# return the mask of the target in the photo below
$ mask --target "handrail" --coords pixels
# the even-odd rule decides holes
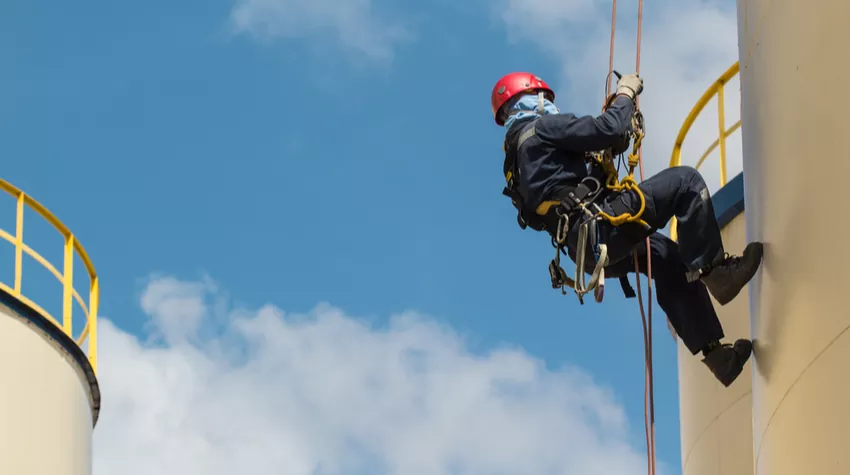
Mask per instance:
[[[724,186],[727,180],[726,159],[726,139],[742,125],[740,120],[726,129],[725,116],[725,100],[724,87],[733,77],[739,73],[740,66],[739,62],[735,62],[716,80],[706,90],[689,113],[679,131],[672,152],[669,167],[681,166],[681,152],[684,141],[691,128],[710,100],[717,96],[718,118],[718,139],[706,150],[697,163],[695,168],[699,169],[707,157],[719,146],[720,152],[720,187]],[[670,228],[670,238],[675,241],[677,237],[677,222],[673,217]]]
[[[84,247],[70,230],[43,205],[7,181],[0,179],[0,189],[15,197],[17,203],[16,220],[16,229],[14,235],[0,228],[0,238],[12,243],[15,247],[15,267],[14,282],[12,286],[0,281],[0,289],[12,295],[45,318],[82,347],[83,343],[88,339],[88,351],[87,356],[93,371],[97,372],[97,320],[99,301],[99,281],[93,264]],[[22,273],[24,252],[48,270],[61,282],[63,289],[63,299],[61,323],[43,308],[22,293]],[[35,211],[56,229],[64,238],[64,260],[62,272],[33,249],[23,242],[24,211],[27,206]],[[88,306],[74,288],[73,267],[75,254],[81,258],[90,279]],[[73,305],[74,299],[78,302],[87,321],[78,337],[74,338],[72,325]]]

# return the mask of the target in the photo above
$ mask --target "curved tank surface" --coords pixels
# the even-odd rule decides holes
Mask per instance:
[[[681,462],[683,475],[751,475],[753,466],[752,445],[752,397],[751,362],[747,363],[740,377],[728,388],[724,388],[711,374],[698,357],[691,355],[683,345],[678,345],[680,412]],[[712,197],[727,252],[740,255],[746,245],[743,176],[739,174]],[[749,305],[747,293],[743,291],[737,298],[725,306],[714,304],[728,340],[750,336]]]
[[[9,243],[14,249],[14,277],[8,281],[0,280],[0,377],[5,385],[0,394],[0,474],[29,475],[90,475],[92,471],[92,432],[99,416],[101,395],[96,377],[97,361],[97,317],[99,297],[99,281],[87,253],[74,234],[45,207],[9,183],[0,178],[0,189],[15,197],[17,208],[14,233],[0,229],[0,244]],[[42,218],[62,237],[64,261],[62,265],[54,265],[24,242],[24,225],[31,217]],[[50,288],[50,283],[31,277],[33,273],[24,271],[25,257],[47,269],[61,284],[61,307],[51,315],[41,298],[51,300],[40,291]],[[75,280],[74,265],[75,257],[81,260],[88,279],[88,298],[84,298],[74,287]]]
[[[91,443],[94,418],[99,396],[81,351],[75,351],[75,342],[57,332],[20,307],[16,309],[12,297],[5,295],[0,300],[0,346],[3,350],[3,356],[0,360],[0,371],[6,388],[0,394],[0,473],[22,475],[51,474],[86,475],[91,473]]]
[[[678,345],[678,360],[680,411],[681,467],[683,475],[751,475],[753,470],[752,381],[752,358],[745,366],[741,375],[729,388],[723,388],[701,361],[701,356],[691,355],[683,345]],[[696,162],[695,167],[699,169],[712,154],[719,151],[720,189],[711,196],[726,252],[740,256],[748,241],[745,210],[744,174],[740,173],[730,181],[726,181],[728,138],[742,127],[741,119],[729,125],[727,118],[726,92],[739,73],[738,61],[720,75],[705,91],[686,118],[677,136],[671,157],[670,166],[682,166],[682,149],[692,127],[711,102],[716,109],[717,137]],[[748,291],[742,291],[735,299],[724,306],[713,303],[723,327],[726,342],[751,337]],[[676,239],[675,219],[671,228],[671,238]],[[733,98],[732,102],[739,103],[738,98]]]
[[[753,390],[755,473],[761,475],[829,474],[850,473],[850,411],[846,408],[850,395],[850,314],[847,303],[850,248],[843,243],[850,228],[842,210],[848,198],[842,179],[850,173],[850,152],[846,146],[847,113],[839,100],[846,95],[842,83],[850,74],[847,49],[850,44],[850,3],[846,0],[823,0],[815,3],[760,0],[738,0],[739,55],[741,68],[744,167],[747,209],[746,221],[749,238],[766,243],[763,267],[750,286],[751,322],[755,346]]]

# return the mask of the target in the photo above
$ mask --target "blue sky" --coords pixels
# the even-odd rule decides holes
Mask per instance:
[[[143,340],[151,333],[151,314],[140,301],[158,275],[194,282],[209,277],[234,308],[257,308],[269,303],[302,314],[325,302],[382,327],[392,315],[413,310],[442,322],[465,337],[470,352],[480,355],[504,346],[519,347],[554,371],[566,364],[580,366],[624,408],[629,425],[625,438],[641,455],[643,440],[643,344],[637,302],[624,300],[615,281],[610,281],[605,303],[579,305],[574,297],[550,290],[546,266],[553,252],[545,236],[518,229],[510,202],[502,195],[501,129],[493,123],[487,100],[494,81],[505,72],[530,69],[557,87],[559,106],[581,113],[596,113],[602,95],[607,62],[608,2],[533,0],[492,2],[325,0],[303,3],[281,0],[150,2],[138,3],[29,1],[11,0],[0,7],[0,152],[6,159],[2,177],[36,197],[72,228],[90,252],[102,281],[101,313],[124,332]],[[643,49],[649,173],[665,166],[677,127],[707,84],[737,58],[734,2],[666,1],[646,6]],[[678,474],[679,452],[676,349],[655,303],[656,434],[659,458]],[[634,70],[634,5],[622,5],[616,68],[623,72]],[[104,391],[104,417],[110,412],[110,392]],[[14,210],[9,199],[3,228]]]

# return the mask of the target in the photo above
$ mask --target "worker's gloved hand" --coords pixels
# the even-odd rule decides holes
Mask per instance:
[[[619,95],[626,95],[633,100],[643,91],[643,79],[636,74],[623,75],[619,81],[618,80],[616,94]]]

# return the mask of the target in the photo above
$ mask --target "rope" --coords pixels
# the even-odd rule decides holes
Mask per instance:
[[[655,475],[656,452],[655,447],[654,404],[654,390],[652,354],[652,281],[651,248],[650,238],[645,241],[647,257],[647,311],[644,310],[640,280],[640,271],[638,255],[634,254],[635,269],[638,301],[641,315],[645,348],[645,429],[647,448],[647,467],[649,475]],[[632,176],[636,157],[641,181],[645,180],[642,157],[642,149],[639,142],[641,136],[636,141],[632,154],[629,158],[630,171],[628,179],[624,179],[618,188],[637,189]],[[612,11],[611,32],[609,56],[609,68],[606,84],[606,99],[611,98],[615,37],[617,0],[612,0]],[[640,72],[643,4],[643,0],[638,1],[636,64],[636,73]],[[620,217],[611,220],[613,225],[615,220],[623,222],[638,221],[644,210],[645,202],[641,192],[636,190],[641,202],[640,211],[631,219]],[[635,96],[636,110],[639,110],[639,96]]]
[[[655,434],[654,393],[653,356],[652,325],[652,275],[651,252],[651,242],[648,236],[646,242],[647,264],[647,323],[645,328],[646,366],[646,386],[645,397],[646,401],[645,408],[648,408],[648,426],[647,430],[651,446],[648,465],[650,468],[649,475],[656,475],[656,455]],[[637,38],[636,43],[636,73],[640,72],[641,49],[643,6],[643,0],[638,0]],[[638,159],[640,179],[644,181],[644,172],[641,147],[638,151]],[[636,277],[637,289],[641,289],[638,263],[636,259]],[[638,292],[638,300],[643,320],[644,315],[642,299]],[[639,95],[636,99],[636,107],[639,107]]]

